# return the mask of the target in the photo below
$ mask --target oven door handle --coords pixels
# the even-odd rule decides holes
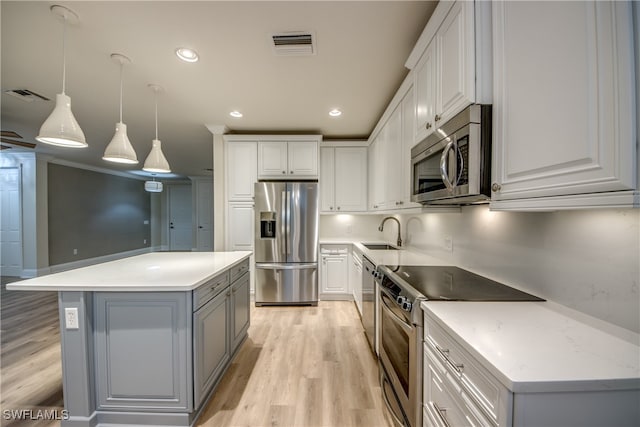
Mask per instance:
[[[390,298],[383,293],[381,295],[381,301],[389,314],[400,324],[407,334],[412,334],[413,325],[407,322],[395,313],[394,313],[392,309],[385,300],[385,298],[389,299]]]

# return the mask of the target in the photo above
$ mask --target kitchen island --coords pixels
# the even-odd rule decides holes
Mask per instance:
[[[249,325],[249,259],[251,251],[233,252],[167,252],[151,253],[8,284],[7,290],[58,291],[62,354],[64,404],[69,418],[62,420],[61,426],[151,425],[191,426],[194,422],[246,336]]]

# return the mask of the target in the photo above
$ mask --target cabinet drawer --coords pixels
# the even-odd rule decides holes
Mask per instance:
[[[468,396],[458,383],[457,379],[453,378],[446,368],[433,353],[428,345],[424,345],[424,352],[424,410],[429,421],[428,426],[476,426],[496,427],[497,423],[493,422],[483,415],[482,410]]]
[[[229,271],[225,271],[224,273],[216,276],[212,279],[199,287],[193,291],[193,311],[197,310],[211,299],[217,295],[229,285]]]
[[[458,383],[466,393],[466,397],[475,400],[493,421],[497,422],[499,418],[503,400],[502,395],[509,392],[499,382],[450,336],[425,315],[425,346],[432,350],[435,359],[439,361],[446,368],[447,374]]]
[[[246,259],[239,264],[232,267],[229,272],[230,277],[229,282],[232,283],[246,272],[249,271],[250,266],[249,259]]]

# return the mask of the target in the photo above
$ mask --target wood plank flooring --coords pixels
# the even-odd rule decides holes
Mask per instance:
[[[346,301],[321,301],[317,307],[256,307],[252,308],[249,336],[198,421],[198,426],[391,426],[391,421],[382,401],[378,378],[377,362],[369,349],[354,303]]]
[[[33,410],[36,417],[38,410],[63,410],[61,357],[58,314],[57,292],[22,292],[6,290],[6,283],[17,280],[3,277],[0,295],[0,409],[5,410]],[[58,426],[59,422],[44,420],[7,420],[0,412],[0,425],[8,427],[26,426],[41,427]]]
[[[270,426],[346,426],[392,426],[391,421],[382,401],[379,387],[377,362],[370,351],[354,303],[345,301],[321,301],[317,307],[252,307],[249,335],[197,422],[197,426],[215,427]],[[62,393],[59,330],[56,292],[7,292],[3,278],[1,297],[0,409],[62,410]],[[27,426],[42,427],[59,426],[59,422],[41,421],[5,421],[0,412],[0,425],[8,427]]]

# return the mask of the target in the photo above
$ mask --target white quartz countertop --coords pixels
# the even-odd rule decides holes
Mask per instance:
[[[248,258],[252,252],[248,251],[237,251],[233,252],[156,252],[126,258],[12,283],[7,285],[7,290],[48,291],[127,291],[131,292],[150,291],[186,291],[194,289],[220,273]]]
[[[553,303],[543,302],[457,302],[427,301],[422,303],[422,309],[449,333],[506,387],[513,392],[526,392],[581,391],[615,389],[640,389],[640,346],[575,319],[555,309]]]
[[[439,266],[450,265],[450,263],[439,259],[421,252],[415,251],[410,248],[400,247],[396,250],[372,250],[365,247],[362,243],[385,244],[389,244],[395,247],[397,246],[388,242],[373,239],[361,238],[332,238],[328,239],[320,239],[319,245],[335,245],[339,244],[348,245],[353,245],[356,250],[366,256],[370,261],[376,265],[390,265],[394,266],[401,265],[424,265]]]

